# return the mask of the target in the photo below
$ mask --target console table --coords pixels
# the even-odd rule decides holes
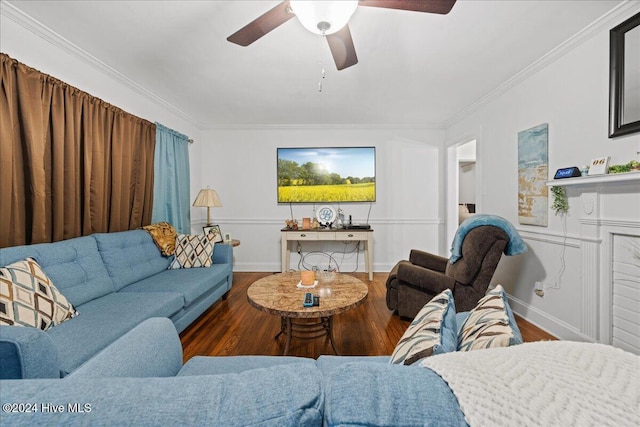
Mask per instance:
[[[365,270],[368,273],[369,281],[373,281],[373,256],[372,251],[373,237],[373,230],[351,229],[323,229],[301,230],[290,230],[285,228],[281,230],[281,271],[284,272],[288,271],[290,266],[290,257],[291,249],[290,242],[297,243],[303,241],[353,241],[364,242]]]

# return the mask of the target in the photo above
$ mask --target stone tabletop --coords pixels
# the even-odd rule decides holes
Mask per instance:
[[[344,274],[328,272],[316,272],[316,279],[318,283],[315,288],[306,289],[296,287],[300,280],[300,272],[286,272],[267,276],[254,282],[247,290],[248,301],[254,307],[265,312],[283,317],[300,318],[312,318],[329,317],[357,307],[366,300],[368,293],[368,288],[366,284],[355,278]],[[303,307],[303,297],[306,292],[310,292],[320,297],[320,305],[312,307]]]

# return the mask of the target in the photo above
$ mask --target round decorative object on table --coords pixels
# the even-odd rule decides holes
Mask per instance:
[[[288,354],[292,337],[306,339],[328,336],[333,350],[337,354],[333,336],[333,316],[355,308],[362,304],[366,300],[368,293],[368,288],[366,284],[356,278],[344,274],[327,272],[316,272],[316,278],[318,285],[311,291],[320,297],[318,306],[308,307],[303,307],[303,300],[305,293],[311,290],[297,287],[298,283],[302,280],[300,272],[288,272],[270,275],[256,281],[248,288],[247,293],[248,302],[255,308],[281,317],[281,329],[275,338],[283,334],[287,336],[283,355]],[[296,322],[292,319],[317,319],[317,322]]]
[[[335,208],[330,206],[326,205],[320,207],[316,212],[316,217],[321,225],[329,226],[335,221],[337,217],[337,213]]]

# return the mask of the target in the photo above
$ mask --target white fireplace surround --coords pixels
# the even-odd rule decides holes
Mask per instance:
[[[549,186],[565,186],[569,195],[579,197],[579,206],[571,208],[579,209],[580,237],[579,237],[582,262],[582,283],[583,289],[581,334],[594,341],[610,344],[615,344],[613,328],[613,272],[614,240],[616,235],[640,238],[640,197],[640,172],[616,175],[604,175],[600,177],[589,177],[550,181]],[[640,330],[640,308],[637,304],[631,316],[635,321],[632,327],[636,340],[634,346],[638,345]],[[640,267],[640,259],[634,257],[631,268],[636,272]]]

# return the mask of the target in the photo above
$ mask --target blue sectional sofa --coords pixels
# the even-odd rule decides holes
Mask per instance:
[[[459,427],[471,425],[509,426],[517,425],[608,426],[613,427],[639,425],[640,415],[631,409],[638,406],[639,377],[637,370],[640,357],[606,345],[563,341],[530,343],[516,346],[436,355],[424,360],[430,367],[389,364],[388,356],[321,356],[317,359],[274,356],[194,357],[183,365],[180,341],[174,325],[168,318],[152,318],[144,321],[101,351],[64,378],[0,380],[1,427],[47,425],[82,426],[296,426],[406,426]]]
[[[225,295],[232,287],[232,249],[230,245],[216,243],[213,255],[213,265],[209,268],[167,270],[173,257],[163,257],[148,233],[142,229],[122,232],[92,235],[54,243],[30,245],[0,249],[0,266],[5,266],[28,257],[34,258],[60,291],[76,308],[79,315],[43,332],[39,329],[17,326],[0,326],[0,378],[55,378],[64,377],[139,324],[149,318],[162,317],[170,318],[178,332],[183,330],[214,303]]]
[[[467,426],[453,393],[441,378],[431,370],[414,366],[389,365],[387,356],[358,357],[322,356],[317,360],[307,358],[268,356],[194,357],[182,366],[182,351],[178,335],[169,319],[155,318],[143,322],[63,379],[13,380],[0,380],[0,402],[8,407],[2,415],[2,427],[29,425],[115,425],[158,426],[162,425],[199,426],[273,426],[402,425]]]
[[[563,341],[540,342],[474,351],[440,354],[425,359],[426,367],[389,364],[388,356],[321,356],[317,359],[275,356],[194,357],[183,365],[180,341],[174,325],[168,318],[153,318],[142,322],[64,378],[0,380],[1,427],[47,425],[82,426],[292,426],[404,426],[459,427],[471,425],[506,426],[522,425],[559,426],[640,426],[640,414],[631,408],[638,408],[640,379],[638,372],[640,357],[606,345]]]

